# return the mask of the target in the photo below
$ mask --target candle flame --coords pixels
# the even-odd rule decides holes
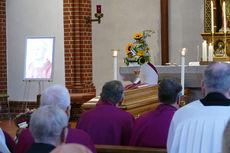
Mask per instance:
[[[185,56],[187,49],[185,48],[183,48],[181,52],[181,55],[184,56]]]
[[[113,50],[113,57],[117,57],[118,55],[118,51],[120,50]]]

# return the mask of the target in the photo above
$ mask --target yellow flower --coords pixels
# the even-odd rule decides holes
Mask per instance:
[[[136,39],[140,39],[144,36],[143,35],[142,33],[137,33],[133,36],[135,40]]]
[[[138,51],[137,56],[141,56],[145,55],[145,51]]]
[[[129,54],[133,48],[133,44],[128,44],[126,47],[126,53]]]
[[[146,47],[146,50],[149,51],[150,51],[150,47]]]

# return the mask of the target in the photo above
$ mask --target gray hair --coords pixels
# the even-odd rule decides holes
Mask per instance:
[[[53,86],[52,86],[48,88],[42,93],[40,101],[40,106],[49,105],[53,105],[57,106],[63,110],[66,111],[67,107],[70,106],[70,96],[69,92],[67,88],[61,85],[55,85]]]
[[[116,104],[122,101],[122,99],[124,95],[124,88],[120,81],[114,80],[112,81],[106,82],[103,87],[102,89],[101,98],[102,102],[104,101],[108,101],[113,103]]]
[[[161,103],[170,105],[171,104],[177,103],[176,102],[177,98],[179,95],[182,89],[181,83],[180,85],[176,80],[172,79],[165,79],[161,81],[158,87],[158,97]]]
[[[220,63],[220,62],[218,63],[210,64],[206,69],[204,73],[204,83],[205,89],[207,92],[207,93],[211,92],[215,92],[215,91],[223,93],[226,93],[230,88],[230,65],[226,63]]]
[[[35,140],[35,142],[42,142],[57,141],[60,137],[64,128],[67,127],[68,123],[68,119],[66,114],[63,110],[56,106],[48,105],[47,106],[43,106],[37,109],[32,115],[30,121],[30,129],[31,133]]]

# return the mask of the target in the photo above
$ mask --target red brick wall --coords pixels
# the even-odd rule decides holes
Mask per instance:
[[[89,16],[91,17],[91,0],[64,0],[64,37],[65,59],[65,82],[68,89],[73,93],[95,93],[95,88],[92,81],[92,42],[92,28],[91,24],[85,24],[85,18]]]
[[[4,93],[5,95],[7,92],[7,63],[6,46],[6,0],[0,0],[0,94]],[[6,102],[7,98],[0,98],[0,103],[2,106],[2,112],[5,113],[3,112],[7,111],[7,107]]]
[[[6,47],[6,1],[4,0],[0,0],[0,93],[7,93],[7,64]]]

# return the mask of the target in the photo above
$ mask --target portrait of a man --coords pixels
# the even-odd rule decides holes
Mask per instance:
[[[52,65],[54,42],[54,38],[36,38],[38,39],[32,38],[28,38],[27,41],[26,50],[26,54],[24,78],[27,79],[31,80],[35,79],[39,80],[40,79],[52,79]]]

